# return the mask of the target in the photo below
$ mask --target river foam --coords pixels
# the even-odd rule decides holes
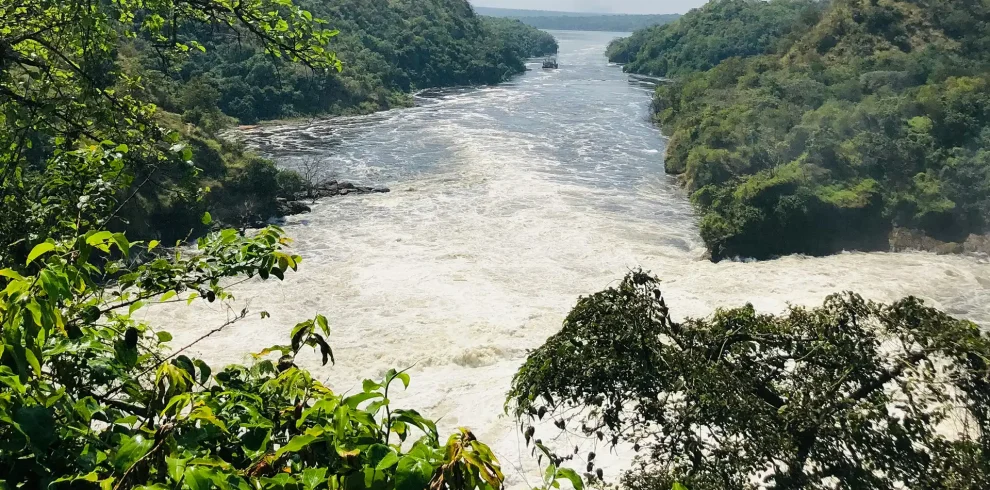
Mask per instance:
[[[536,467],[512,421],[501,413],[506,390],[525,354],[555,332],[577,298],[616,283],[628,270],[640,266],[661,276],[674,316],[704,316],[716,308],[752,303],[761,311],[780,312],[790,304],[817,305],[830,293],[849,289],[886,302],[913,294],[955,315],[990,325],[990,263],[985,258],[917,253],[847,253],[821,258],[794,256],[763,262],[705,262],[694,216],[682,190],[662,172],[663,139],[648,122],[649,89],[607,65],[601,53],[610,36],[597,33],[560,33],[560,71],[535,70],[504,86],[424,94],[417,108],[367,116],[251,130],[245,136],[252,145],[289,167],[314,156],[329,170],[344,178],[392,187],[393,193],[326,200],[314,205],[312,213],[289,218],[285,227],[304,263],[283,282],[251,280],[236,287],[236,307],[271,313],[265,321],[256,314],[197,345],[192,352],[217,364],[248,361],[248,353],[285,341],[292,324],[322,312],[330,318],[337,365],[321,368],[315,355],[302,362],[337,391],[358,391],[363,377],[379,378],[387,369],[411,367],[412,385],[394,401],[438,419],[444,431],[468,425],[501,456],[511,488],[532,487]],[[221,323],[230,314],[218,304],[198,303],[190,307],[154,307],[146,320],[173,332],[179,346]],[[607,478],[616,476],[633,453],[598,450]],[[544,442],[559,436],[560,447],[595,444],[541,427]]]

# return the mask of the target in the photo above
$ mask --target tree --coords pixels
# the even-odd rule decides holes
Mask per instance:
[[[205,49],[201,44],[184,36],[182,28],[198,24],[222,26],[257,38],[272,56],[287,58],[320,70],[339,68],[339,60],[324,47],[335,32],[322,28],[323,21],[313,20],[312,15],[289,2],[268,0],[231,1],[225,0],[165,0],[148,3],[125,0],[106,2],[34,0],[4,3],[0,8],[0,188],[2,192],[0,219],[0,259],[15,250],[22,258],[32,244],[47,237],[64,238],[91,227],[101,228],[111,221],[142,186],[169,172],[192,173],[190,148],[179,141],[180,133],[167,127],[156,115],[156,107],[140,99],[142,80],[125,75],[117,64],[117,50],[123,39],[139,37],[154,45],[164,60],[183,56],[187,51]]]
[[[633,488],[669,488],[676,481],[692,489],[797,488],[986,488],[990,481],[990,337],[971,322],[956,320],[910,297],[885,306],[849,293],[830,296],[820,308],[791,307],[784,316],[758,314],[752,306],[716,311],[710,318],[673,322],[656,278],[639,270],[626,276],[620,285],[581,299],[565,320],[563,329],[530,355],[513,380],[508,406],[521,418],[551,416],[560,428],[576,427],[613,445],[626,441],[639,452],[637,469],[627,474],[623,483]]]
[[[390,489],[498,489],[504,479],[492,452],[465,428],[442,441],[434,423],[414,411],[391,407],[388,392],[411,381],[405,372],[389,371],[382,381],[365,381],[362,392],[346,397],[336,393],[296,366],[296,358],[311,346],[325,365],[333,361],[328,320],[321,315],[290,327],[288,343],[259,351],[253,364],[214,370],[208,363],[185,354],[192,345],[237,323],[250,312],[230,310],[232,297],[224,286],[239,278],[281,279],[301,261],[288,250],[290,242],[277,226],[244,235],[229,229],[206,234],[192,246],[166,250],[156,241],[135,241],[104,228],[163,172],[195,174],[191,151],[179,132],[167,129],[155,107],[139,98],[141,85],[117,69],[115,52],[123,39],[144,36],[167,59],[203,46],[181,35],[189,24],[221,25],[257,38],[272,56],[285,57],[319,70],[340,68],[335,55],[324,47],[333,33],[288,0],[107,1],[103,2],[32,0],[0,5],[0,311],[0,488],[203,489],[331,489],[360,487]],[[229,320],[175,351],[167,347],[173,336],[136,319],[135,314],[150,303],[217,302],[228,306]],[[261,185],[250,171],[243,179],[244,188]],[[208,227],[213,217],[207,212],[201,222]]]

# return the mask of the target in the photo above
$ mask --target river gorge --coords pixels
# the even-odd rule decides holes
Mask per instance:
[[[317,354],[302,362],[337,392],[360,391],[363,377],[379,378],[388,368],[411,368],[412,384],[393,402],[439,419],[443,433],[465,425],[491,445],[502,462],[510,488],[530,486],[535,465],[513,421],[503,414],[504,393],[527,352],[555,332],[578,297],[612,285],[632,268],[641,267],[660,276],[674,317],[704,316],[716,308],[752,303],[761,311],[778,313],[790,305],[818,305],[828,294],[849,289],[883,302],[914,294],[955,316],[990,325],[990,262],[985,257],[920,253],[847,253],[821,258],[793,256],[762,262],[707,262],[688,195],[663,170],[664,139],[650,121],[651,85],[605,62],[604,47],[617,33],[554,32],[561,46],[558,70],[543,70],[534,62],[528,72],[501,86],[422,92],[413,108],[355,117],[263,126],[242,133],[249,145],[288,168],[314,160],[340,180],[391,187],[391,192],[318,201],[311,213],[290,217],[284,227],[304,263],[283,282],[252,280],[234,287],[236,309],[250,308],[252,315],[195,346],[193,353],[216,364],[242,362],[261,348],[286,341],[291,326],[320,312],[330,319],[336,366],[320,367]],[[231,313],[219,303],[187,307],[158,306],[145,311],[147,322],[173,331],[177,347],[220,325]],[[632,451],[606,452],[599,451],[607,476],[616,477]],[[557,432],[550,427],[537,434],[549,443]],[[573,436],[562,434],[558,447],[574,446]]]

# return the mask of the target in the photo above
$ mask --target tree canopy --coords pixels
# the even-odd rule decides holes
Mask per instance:
[[[559,431],[572,431],[603,440],[606,445],[633,445],[639,463],[622,478],[624,487],[640,489],[670,488],[675,482],[690,489],[935,488],[980,489],[990,482],[990,336],[971,322],[954,319],[910,297],[885,306],[851,293],[833,295],[817,308],[792,307],[782,316],[757,313],[752,306],[718,310],[709,317],[675,322],[655,276],[635,270],[617,286],[580,299],[559,332],[530,354],[512,382],[508,407],[524,421],[551,417]],[[538,435],[528,428],[527,437],[553,438],[555,431]],[[594,467],[594,454],[588,454],[588,472]]]
[[[672,38],[673,48],[644,57],[642,48],[627,69],[655,72],[653,62],[679,76],[658,88],[654,104],[656,119],[670,138],[665,163],[667,172],[681,176],[702,214],[701,233],[714,259],[738,256],[766,258],[789,253],[827,254],[845,249],[886,250],[892,227],[910,228],[944,241],[962,241],[970,234],[986,233],[990,224],[990,166],[987,157],[990,117],[987,93],[990,10],[984,2],[927,0],[868,1],[835,0],[813,16],[799,15],[791,29],[771,32],[761,49],[733,53],[726,59],[685,58],[690,63],[673,63],[674,53],[689,52],[696,43]],[[744,2],[713,2],[707,9],[713,11]],[[746,38],[725,37],[720,43],[747,45]],[[702,14],[691,13],[678,22],[687,25]],[[736,21],[727,17],[724,32]],[[709,31],[723,32],[716,23]]]
[[[814,18],[816,11],[821,9],[822,2],[814,0],[716,0],[690,12],[675,22],[651,26],[634,32],[631,36],[614,40],[607,48],[608,61],[625,64],[624,71],[661,77],[674,76],[700,70],[706,70],[731,57],[764,54],[776,47],[778,43],[801,23]]]

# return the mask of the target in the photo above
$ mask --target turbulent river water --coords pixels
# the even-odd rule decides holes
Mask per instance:
[[[499,454],[512,488],[534,483],[532,459],[512,421],[501,412],[511,377],[528,352],[556,331],[577,297],[609,287],[633,267],[648,269],[664,279],[664,292],[675,316],[704,316],[717,307],[752,303],[760,310],[779,313],[790,304],[819,304],[830,292],[853,290],[882,301],[914,294],[954,315],[990,325],[990,264],[985,258],[914,253],[846,253],[824,258],[793,256],[765,262],[707,262],[687,195],[663,170],[664,139],[649,121],[650,86],[607,64],[603,48],[617,33],[555,32],[561,46],[558,71],[538,67],[498,87],[439,91],[419,95],[417,107],[359,117],[262,127],[243,134],[250,144],[289,168],[312,160],[343,180],[391,187],[392,193],[333,198],[316,204],[312,213],[290,218],[284,226],[304,260],[300,271],[279,282],[250,281],[236,287],[237,306],[271,313],[270,320],[255,314],[196,346],[194,353],[217,364],[246,361],[249,352],[286,340],[290,326],[321,311],[331,319],[337,365],[323,368],[312,357],[306,364],[338,392],[359,391],[363,377],[379,378],[388,368],[411,368],[412,385],[393,401],[439,419],[442,430],[468,425]],[[175,346],[201,335],[222,322],[229,313],[223,307],[206,305],[151,310],[148,320],[176,333]],[[604,455],[606,478],[615,477],[630,457],[628,450]],[[560,448],[575,443],[560,435]],[[556,433],[540,430],[545,442]]]

